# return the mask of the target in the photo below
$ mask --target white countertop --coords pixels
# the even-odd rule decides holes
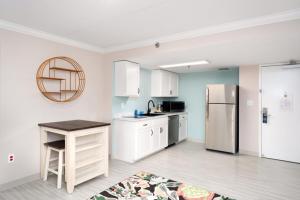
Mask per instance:
[[[136,118],[133,116],[127,116],[127,117],[125,116],[117,118],[114,118],[114,120],[128,121],[132,122],[139,121],[151,120],[152,119],[162,118],[174,115],[178,115],[187,114],[187,112],[170,112],[172,113],[168,112],[164,112],[160,113],[156,113],[159,114],[164,114],[162,115],[161,115],[149,117]]]

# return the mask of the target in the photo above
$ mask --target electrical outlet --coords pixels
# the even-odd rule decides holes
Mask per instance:
[[[8,155],[8,163],[13,163],[15,160],[15,155],[11,153],[9,154]]]

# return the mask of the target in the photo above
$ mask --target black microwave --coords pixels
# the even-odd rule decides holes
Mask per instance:
[[[163,112],[184,112],[185,110],[185,102],[183,101],[163,101],[162,106]]]

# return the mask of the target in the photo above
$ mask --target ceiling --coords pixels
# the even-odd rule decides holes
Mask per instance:
[[[256,65],[270,63],[285,62],[289,60],[300,60],[300,0],[184,0],[86,0],[82,1],[78,0],[0,0],[0,28],[11,30],[67,44],[94,51],[106,53],[145,46],[151,46],[157,41],[161,43],[161,48],[144,53],[137,52],[128,54],[121,59],[128,59],[141,63],[142,68],[157,69],[159,65],[205,60],[212,61],[207,65],[189,67],[181,67],[168,70],[180,73],[214,70],[221,67],[234,67],[242,65]],[[175,45],[176,41],[180,43],[181,38],[189,45]]]
[[[154,41],[157,39],[180,33],[221,25],[225,23],[258,18],[262,16],[266,16],[294,9],[300,8],[300,0],[228,0],[224,1],[220,0],[83,0],[85,1],[76,0],[0,0],[0,19],[34,29],[76,41],[96,47],[100,49],[116,49],[120,46],[128,45],[146,40]]]
[[[191,68],[185,67],[170,68],[167,70],[179,73],[184,73],[204,71],[217,69],[221,67],[235,67],[243,65],[256,65],[278,63],[283,63],[292,60],[300,61],[300,20],[294,20],[292,21],[261,26],[235,31],[197,38],[186,41],[184,47],[181,42],[177,42],[180,44],[169,47],[162,43],[161,48],[154,51],[140,55],[136,54],[131,54],[130,57],[124,57],[122,58],[135,61],[141,63],[142,67],[150,69],[157,69],[160,65],[181,63],[202,60],[208,60],[212,62],[207,65],[192,66]]]

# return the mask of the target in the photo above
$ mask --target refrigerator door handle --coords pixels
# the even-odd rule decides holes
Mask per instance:
[[[208,120],[209,116],[209,88],[206,88],[206,117]]]

